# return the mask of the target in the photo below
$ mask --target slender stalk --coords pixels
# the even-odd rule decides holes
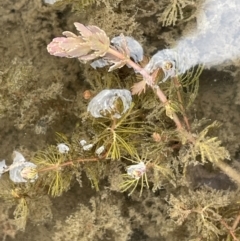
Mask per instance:
[[[49,171],[61,168],[61,167],[73,165],[72,166],[74,165],[74,162],[93,162],[98,161],[103,158],[96,158],[92,157],[94,158],[89,158],[83,159],[85,158],[80,158],[76,160],[72,161],[70,160],[61,164],[58,164],[52,165],[48,167],[43,168],[38,170],[38,173],[43,172]]]
[[[180,102],[180,107],[183,115],[184,121],[186,125],[188,131],[190,131],[190,127],[188,119],[186,113],[185,109],[183,105],[182,97],[180,93],[179,89],[181,86],[177,77],[173,77],[174,84],[177,89],[177,93],[179,104]]]
[[[159,86],[155,85],[154,84],[154,80],[153,78],[147,71],[130,59],[127,59],[126,61],[128,65],[130,65],[134,70],[138,72],[146,79],[149,86],[154,90],[160,101],[164,104],[165,104],[168,102],[167,98]],[[114,49],[110,48],[109,49],[108,53],[109,53],[122,60],[123,60],[127,58],[121,53]],[[172,118],[175,123],[178,130],[182,130],[183,128],[180,120],[178,117],[175,113],[173,113]]]
[[[146,80],[148,84],[155,92],[161,102],[165,105],[166,105],[168,101],[165,95],[159,86],[155,85],[153,76],[151,75],[144,69],[139,65],[134,62],[129,58],[127,58],[121,53],[117,51],[117,50],[110,47],[108,51],[108,53],[113,55],[118,58],[122,60],[125,60],[128,65],[132,67],[135,71],[139,72]],[[190,127],[187,119],[185,115],[184,114],[184,119],[186,123],[187,127],[187,130],[184,129],[179,118],[175,112],[173,112],[171,117],[175,123],[176,126],[179,131],[185,132],[185,135],[187,135],[189,141],[193,143],[195,143],[195,139],[191,133],[190,131]],[[219,161],[215,163],[220,169],[236,182],[240,185],[240,178],[239,173],[230,166],[223,162],[223,161],[219,160]],[[181,102],[181,98],[180,96],[180,100]]]
[[[126,63],[130,66],[136,71],[140,73],[147,81],[149,85],[154,85],[152,76],[148,74],[146,70],[141,67],[141,66],[137,64],[129,58],[125,59],[127,58],[121,53],[114,49],[110,47],[108,51],[108,53],[113,55],[118,58],[122,60],[126,60]]]
[[[223,219],[220,221],[223,226],[227,229],[229,233],[232,237],[234,241],[240,241],[236,236],[234,232],[234,230],[232,230],[232,228],[228,226],[228,225]]]
[[[213,163],[219,168],[226,174],[234,181],[239,185],[240,185],[240,177],[238,172],[229,165],[222,161],[223,160],[218,160],[218,161]]]
[[[232,230],[235,230],[237,227],[240,221],[240,211],[239,213],[235,220],[234,221],[233,225],[232,226]]]
[[[140,73],[145,79],[150,87],[153,89],[160,100],[163,104],[166,104],[168,100],[167,99],[167,98],[159,86],[155,85],[154,84],[154,80],[152,76],[143,68],[139,65],[137,64],[129,58],[126,59],[126,58],[123,54],[112,48],[109,48],[108,53],[113,55],[118,58],[122,60],[126,60],[126,63],[130,66],[136,71]],[[173,120],[179,130],[183,129],[182,125],[178,117],[174,112],[173,115]]]

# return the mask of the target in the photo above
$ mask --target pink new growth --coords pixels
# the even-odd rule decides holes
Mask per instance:
[[[67,37],[59,37],[54,39],[47,47],[48,52],[53,55],[61,57],[77,58],[81,61],[85,62],[100,58],[106,61],[110,66],[109,71],[122,67],[126,64],[134,69],[143,76],[144,80],[139,83],[132,88],[132,94],[140,94],[145,91],[146,84],[147,85],[151,86],[154,90],[159,98],[164,104],[167,103],[167,98],[159,87],[159,86],[155,84],[154,79],[151,73],[149,73],[137,63],[136,63],[130,58],[130,54],[129,47],[126,40],[122,34],[121,42],[114,46],[114,43],[110,44],[110,40],[104,31],[96,26],[85,26],[80,23],[74,23],[74,24],[80,35],[75,35],[74,33],[67,31],[62,33]],[[181,129],[181,125],[177,117],[174,114],[173,118],[175,122],[179,129]]]
[[[53,55],[61,57],[76,58],[83,61],[87,61],[95,59],[100,56],[104,56],[109,48],[110,42],[109,38],[106,35],[104,31],[95,26],[90,26],[86,27],[79,23],[75,23],[75,28],[79,31],[80,35],[75,35],[73,32],[66,31],[62,33],[67,37],[60,37],[54,38],[50,44],[47,47],[48,52]]]
[[[69,53],[67,52],[71,49],[67,48],[66,44],[68,41],[68,39],[64,37],[56,37],[58,38],[54,38],[52,41],[47,47],[48,52],[52,55],[62,57],[70,57]],[[64,46],[65,44],[65,48]]]

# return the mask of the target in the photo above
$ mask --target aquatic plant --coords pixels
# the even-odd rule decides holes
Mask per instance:
[[[86,27],[76,22],[75,25],[81,36],[78,36],[69,32],[64,32],[65,38],[55,38],[48,46],[49,53],[59,57],[77,58],[82,61],[89,61],[99,58],[105,62],[105,65],[110,65],[109,71],[119,68],[121,68],[126,64],[134,69],[138,73],[142,75],[143,80],[133,85],[132,90],[132,94],[141,94],[147,86],[151,87],[159,99],[163,103],[167,116],[169,117],[175,122],[180,138],[185,142],[192,143],[195,148],[200,148],[200,153],[204,161],[205,160],[204,149],[207,154],[208,160],[211,161],[216,165],[223,162],[218,158],[229,159],[228,151],[223,148],[220,156],[216,157],[216,150],[219,141],[215,138],[207,141],[205,134],[201,137],[201,141],[197,142],[195,136],[190,131],[190,127],[185,117],[185,121],[186,129],[182,124],[177,114],[176,105],[172,100],[168,100],[166,96],[160,88],[158,84],[157,73],[162,70],[163,74],[162,83],[170,77],[174,80],[176,85],[180,85],[177,75],[177,69],[174,60],[169,58],[167,53],[164,59],[164,55],[154,55],[145,68],[143,68],[131,59],[131,52],[135,52],[138,56],[139,48],[133,50],[133,45],[122,36],[118,41],[112,41],[110,42],[103,30],[93,26]],[[230,176],[240,183],[240,179],[233,176]],[[178,100],[181,106],[181,98],[178,94]],[[210,145],[213,145],[213,149],[210,153]],[[184,105],[180,107],[184,110]],[[235,173],[233,169],[231,173]],[[99,65],[98,67],[104,67]]]
[[[95,68],[102,68],[110,65],[109,72],[121,68],[126,65],[133,68],[136,73],[142,76],[142,79],[131,87],[132,95],[138,95],[138,101],[141,103],[145,100],[140,97],[145,94],[150,87],[161,103],[160,108],[162,118],[165,109],[165,116],[170,118],[175,123],[176,129],[174,136],[175,141],[179,145],[177,158],[183,166],[183,174],[185,175],[187,167],[192,163],[196,164],[200,162],[210,162],[217,166],[239,185],[240,181],[239,172],[223,161],[230,158],[228,151],[221,145],[221,141],[216,137],[210,137],[208,134],[210,128],[218,127],[217,122],[214,122],[203,129],[199,132],[194,132],[187,117],[186,108],[192,101],[190,97],[186,102],[186,91],[196,96],[196,91],[198,78],[201,72],[201,66],[193,75],[183,74],[187,71],[175,63],[176,57],[169,58],[170,54],[165,50],[166,54],[161,53],[153,56],[145,66],[141,66],[141,62],[143,58],[143,52],[141,47],[134,48],[133,40],[122,35],[116,37],[110,41],[102,31],[93,26],[85,26],[75,23],[80,36],[69,34],[55,45],[55,40],[49,44],[48,49],[51,54],[59,56],[59,48],[61,53],[60,56],[69,57],[76,57],[81,61],[92,61],[91,66]],[[123,181],[120,188],[124,191],[131,189],[130,194],[137,188],[140,179],[141,185],[140,195],[142,194],[144,185],[149,187],[149,181],[156,182],[156,173],[161,173],[166,175],[170,179],[170,183],[175,185],[176,180],[173,174],[174,169],[167,171],[162,162],[155,161],[154,150],[152,150],[152,155],[149,155],[146,165],[138,156],[138,163],[127,168],[127,174],[123,174]],[[153,137],[156,142],[165,142],[157,154],[158,155],[164,150],[164,146],[169,145],[173,137],[171,134],[173,126],[169,129],[166,129],[166,125],[160,124],[162,133],[165,132],[163,136],[157,132],[153,132]],[[139,154],[140,149],[136,146],[137,153],[132,153],[126,148],[127,152],[122,153],[116,156],[110,156],[112,160],[123,158],[126,154],[131,156],[127,160],[134,163],[134,155]],[[212,237],[211,232],[217,237],[225,232],[219,232],[217,228],[213,225],[210,231],[206,231],[204,228],[197,231],[202,232],[204,238],[206,233],[207,238]],[[101,114],[101,108],[108,109],[105,107],[97,107],[103,102],[94,100],[89,105],[95,106]],[[117,118],[114,115],[115,108],[111,102],[108,112],[113,120]],[[88,50],[84,53],[78,49],[82,46],[88,46]],[[102,115],[93,115],[95,118],[106,117]],[[214,218],[208,222],[216,222],[218,219]],[[167,155],[163,152],[162,159],[165,159]],[[74,42],[80,44],[71,44],[72,38],[74,38]],[[235,238],[235,234],[230,232],[229,235]],[[126,108],[122,101],[122,110]],[[161,89],[161,85],[165,88],[165,92]],[[115,94],[115,98],[123,98]],[[163,86],[169,80],[170,84]],[[105,157],[109,157],[107,150]],[[153,169],[154,176],[150,175]],[[219,221],[222,220],[219,213]],[[63,45],[68,42],[70,45]],[[106,122],[103,119],[104,127]],[[219,206],[224,207],[225,203]],[[140,46],[139,43],[134,46]],[[81,38],[79,42],[77,38]]]
[[[56,139],[56,145],[49,145],[44,149],[39,151],[27,162],[20,152],[14,151],[13,164],[7,166],[5,161],[0,162],[0,174],[2,179],[9,171],[11,184],[0,192],[0,196],[15,203],[15,210],[14,215],[20,230],[25,228],[27,218],[34,209],[31,205],[32,199],[40,199],[47,194],[53,197],[60,196],[69,189],[75,180],[81,183],[81,174],[85,174],[95,189],[100,191],[101,180],[108,181],[109,189],[121,192],[126,192],[137,200],[147,195],[149,189],[155,192],[165,189],[166,193],[163,199],[162,207],[157,207],[155,211],[148,210],[149,204],[144,205],[150,217],[156,218],[156,223],[161,222],[165,219],[176,222],[168,226],[168,231],[173,232],[177,230],[177,226],[184,228],[184,222],[189,222],[188,231],[192,240],[196,239],[209,240],[221,237],[236,241],[239,230],[237,226],[239,222],[239,201],[231,192],[217,191],[206,187],[196,191],[190,189],[190,185],[187,181],[188,169],[192,164],[196,165],[209,163],[219,168],[224,172],[235,182],[240,186],[240,174],[225,161],[230,159],[230,155],[219,139],[211,136],[211,129],[219,128],[219,124],[215,121],[209,124],[200,122],[192,124],[188,117],[188,111],[197,94],[199,77],[202,71],[202,66],[190,69],[183,69],[167,49],[149,59],[145,57],[141,44],[133,38],[122,34],[111,39],[102,29],[96,26],[86,26],[80,23],[75,23],[78,34],[67,31],[63,32],[64,37],[55,38],[47,47],[49,53],[59,57],[76,58],[85,65],[90,63],[86,68],[87,76],[96,71],[95,80],[89,80],[90,86],[88,103],[81,118],[81,122],[70,138],[58,133]],[[84,235],[86,240],[93,238],[100,239],[111,229],[112,233],[110,238],[120,231],[119,240],[126,240],[131,232],[128,224],[123,225],[124,221],[134,217],[133,222],[140,219],[142,226],[146,225],[147,216],[141,220],[141,215],[130,209],[128,218],[114,219],[115,228],[108,218],[112,212],[119,214],[115,205],[104,206],[98,199],[91,199],[92,209],[81,205],[74,215],[67,219],[67,224],[58,225],[58,229],[70,232],[72,225],[75,225],[74,233],[66,237],[63,232],[55,236],[56,240],[69,240],[76,239]],[[154,235],[168,237],[162,226],[160,231],[156,231]],[[186,191],[172,195],[172,191],[178,188],[187,187]],[[156,216],[157,210],[163,216],[159,222]],[[190,224],[197,219],[198,229]],[[84,215],[89,216],[88,222],[84,219]],[[185,6],[181,5],[175,5],[179,8]],[[231,211],[232,215],[226,212]]]

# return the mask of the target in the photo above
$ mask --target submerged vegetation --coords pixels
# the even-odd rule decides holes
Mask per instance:
[[[63,32],[64,37],[55,38],[47,47],[49,53],[58,57],[76,58],[80,61],[86,83],[86,89],[83,95],[75,97],[80,103],[71,109],[78,121],[72,133],[56,133],[56,144],[47,143],[45,147],[25,157],[25,152],[14,151],[12,164],[7,165],[4,159],[0,164],[0,196],[7,210],[14,210],[12,219],[6,220],[6,215],[3,211],[0,226],[5,227],[2,232],[4,236],[15,236],[14,230],[24,231],[28,218],[39,222],[52,216],[50,198],[62,196],[77,182],[83,187],[89,183],[100,195],[90,199],[90,207],[80,203],[75,212],[63,222],[58,222],[53,240],[113,240],[120,241],[133,239],[136,230],[149,237],[164,240],[210,240],[218,240],[235,241],[240,240],[240,206],[239,197],[240,175],[239,164],[231,161],[231,155],[215,132],[223,127],[216,121],[193,118],[191,108],[198,94],[199,79],[204,67],[200,65],[192,68],[183,73],[178,69],[179,65],[170,58],[163,59],[157,54],[150,57],[144,53],[141,43],[144,39],[137,40],[138,33],[135,38],[127,36],[128,30],[116,33],[122,26],[106,26],[106,33],[102,26],[75,24],[78,34],[67,31]],[[49,124],[59,116],[64,102],[75,102],[62,97],[63,86],[58,79],[44,91],[43,88],[33,91],[35,77],[29,76],[31,65],[22,63],[15,68],[15,62],[7,71],[1,74],[5,94],[0,96],[3,101],[7,99],[6,106],[0,106],[1,115],[7,114],[17,116],[15,125],[21,129],[29,122],[34,123],[36,134],[43,134],[47,131],[42,122]],[[159,22],[164,26],[174,25],[180,20],[193,19],[184,15],[184,8],[192,6],[195,1],[172,0],[171,4],[164,0],[158,10],[167,5],[161,17],[155,12]],[[114,9],[118,6],[117,14],[123,10],[123,21],[128,14],[122,1],[90,1],[63,0],[55,2],[57,7],[70,3],[74,10],[81,11],[104,5],[103,11],[109,11],[109,19],[114,13]],[[203,179],[194,186],[194,172],[200,166],[217,174],[211,180]],[[224,173],[223,177],[230,183],[226,189],[218,185],[218,176],[222,175],[219,170]],[[37,112],[41,106],[49,106],[46,114]],[[148,1],[147,8],[151,9],[159,1]],[[11,108],[16,102],[15,96],[21,105],[18,110]],[[146,17],[148,11],[139,10]],[[58,101],[59,105],[53,104],[53,99]],[[133,32],[137,32],[137,23]],[[99,23],[104,25],[103,20]]]

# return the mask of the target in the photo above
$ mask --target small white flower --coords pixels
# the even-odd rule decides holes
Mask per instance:
[[[86,140],[82,140],[79,142],[82,147],[86,145],[87,144]]]
[[[88,151],[91,150],[92,146],[93,148],[93,144],[87,144],[89,145],[84,145],[83,148],[84,151]]]
[[[105,149],[105,147],[104,146],[100,146],[95,152],[97,155],[101,155]]]
[[[144,162],[139,162],[138,164],[132,165],[127,168],[127,174],[133,178],[138,179],[146,172],[146,164],[145,166]]]
[[[45,3],[53,5],[51,4],[53,4],[59,0],[44,0]]]
[[[81,146],[82,146],[84,151],[88,151],[91,150],[94,145],[92,144],[87,144],[87,141],[83,139],[84,140],[82,140],[79,142]]]
[[[68,153],[70,149],[69,148],[66,144],[62,143],[61,143],[57,145],[58,150],[61,154]]]

